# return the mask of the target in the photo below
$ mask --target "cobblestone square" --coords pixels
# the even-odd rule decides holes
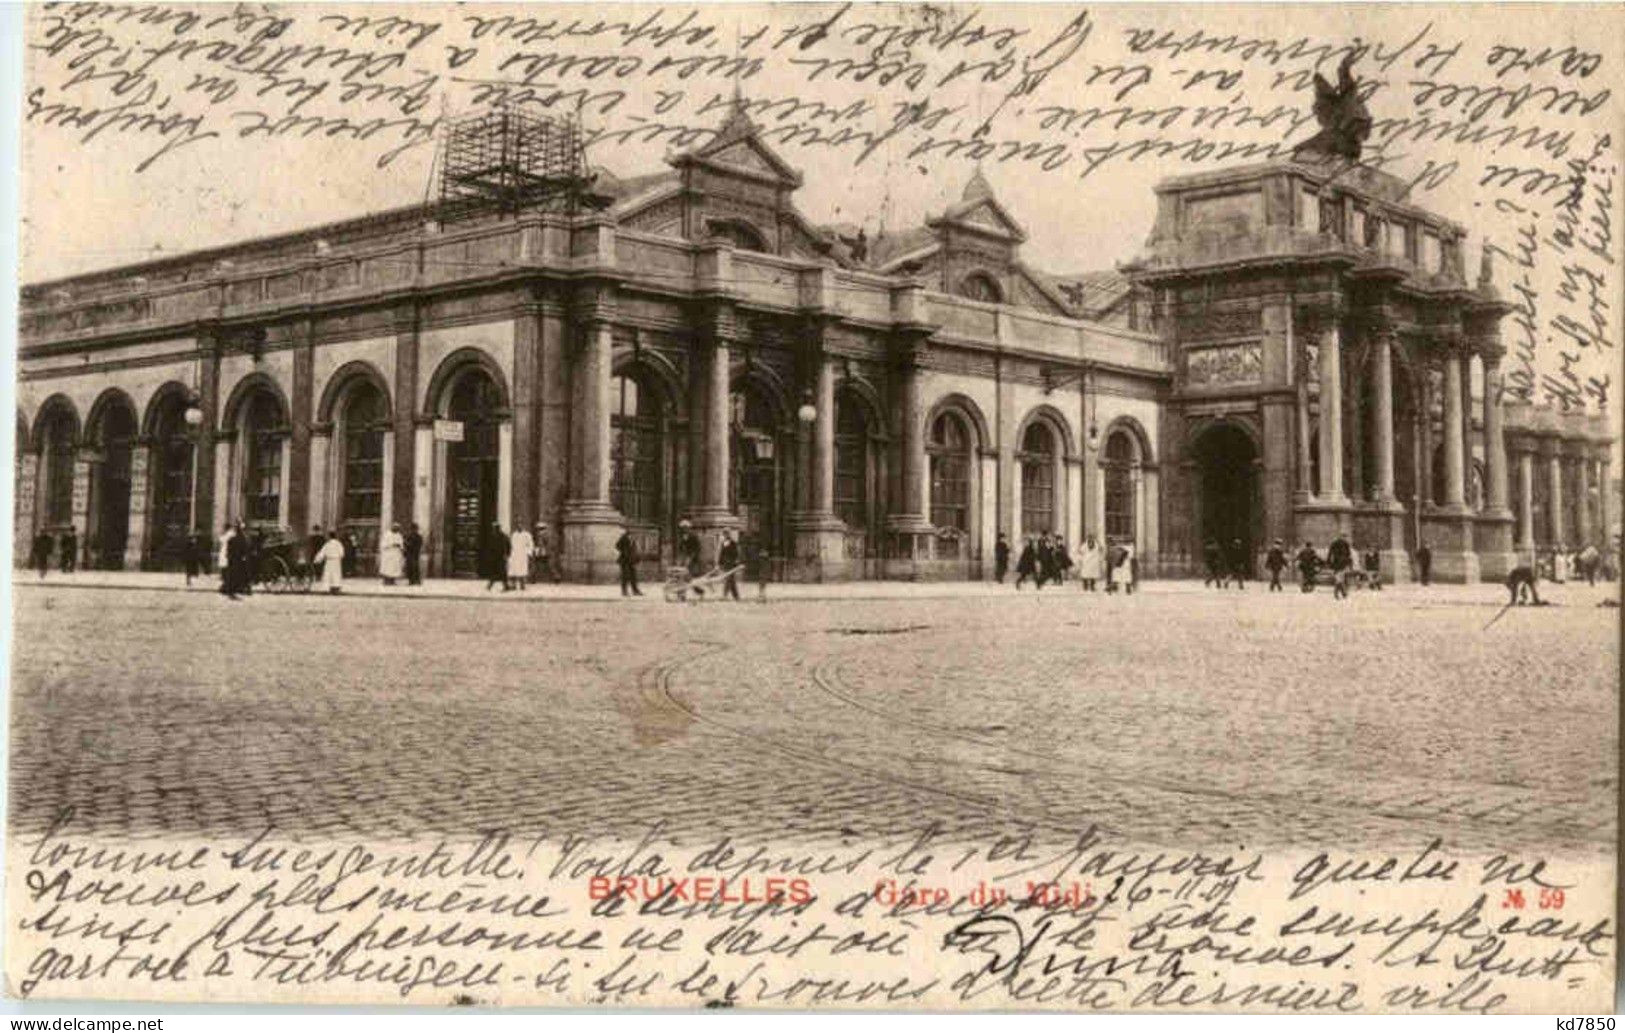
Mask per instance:
[[[466,835],[498,826],[526,832],[579,828],[632,835],[658,822],[672,835],[878,836],[935,822],[966,837],[1010,827],[1076,831],[1093,823],[1141,844],[1377,846],[1442,834],[1458,849],[1559,849],[1601,857],[1614,841],[1618,611],[1599,607],[1607,589],[1553,585],[1556,607],[1512,610],[1486,630],[1505,598],[1496,586],[1365,591],[1340,604],[1327,593],[1211,592],[1187,583],[1153,583],[1131,598],[1058,591],[899,586],[888,597],[824,586],[823,593],[753,605],[527,599],[514,605],[464,600],[262,595],[235,605],[214,594],[24,586],[14,592],[11,807],[14,829],[35,830],[72,805],[83,827],[124,837],[233,834],[273,826],[285,837]]]

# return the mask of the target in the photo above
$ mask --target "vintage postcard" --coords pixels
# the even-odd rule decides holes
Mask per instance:
[[[1595,1013],[1610,1008],[1616,972],[1624,11],[1617,5],[525,4],[48,4],[25,11],[4,986],[16,998],[392,1005],[1280,1013]]]

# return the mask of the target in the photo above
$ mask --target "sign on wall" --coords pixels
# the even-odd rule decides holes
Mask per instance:
[[[444,420],[436,419],[433,425],[433,438],[437,441],[459,443],[464,440],[464,425],[462,421]]]

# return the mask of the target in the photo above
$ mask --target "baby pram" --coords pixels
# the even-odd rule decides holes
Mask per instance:
[[[696,601],[703,593],[714,592],[720,597],[723,583],[728,577],[741,575],[745,566],[738,565],[726,571],[716,568],[697,576],[691,576],[686,566],[670,566],[662,592],[667,602],[679,602],[687,600],[691,593],[696,595]]]

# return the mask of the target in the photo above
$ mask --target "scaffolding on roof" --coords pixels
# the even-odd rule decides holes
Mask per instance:
[[[575,212],[606,207],[610,200],[591,191],[595,177],[587,172],[580,126],[573,120],[523,114],[505,107],[448,121],[441,143],[438,216],[443,223],[490,211],[510,216],[529,209]]]

